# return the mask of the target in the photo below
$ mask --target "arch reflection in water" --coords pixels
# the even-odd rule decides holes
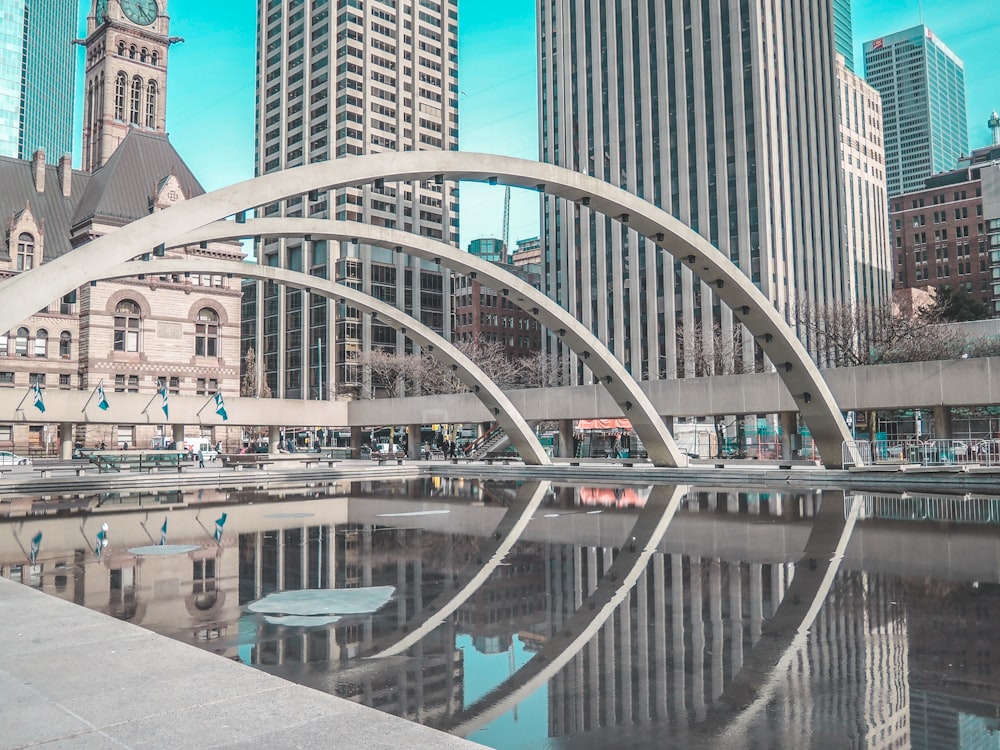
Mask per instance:
[[[958,727],[987,730],[1000,702],[1000,689],[988,670],[997,668],[993,614],[1000,605],[1000,539],[990,523],[926,521],[873,495],[756,490],[693,489],[671,506],[651,490],[644,510],[591,503],[594,489],[562,485],[536,499],[534,485],[511,482],[484,484],[462,477],[433,477],[405,483],[344,483],[337,488],[190,494],[170,512],[171,541],[209,546],[190,555],[138,558],[128,552],[154,539],[164,512],[126,506],[97,512],[0,518],[0,573],[276,674],[414,720],[469,733],[470,738],[499,748],[509,744],[579,747],[743,746],[788,747],[892,743],[931,747],[959,745]],[[247,604],[271,591],[392,585],[400,592],[374,615],[352,616],[324,626],[266,621],[247,612]],[[401,642],[458,595],[486,563],[493,573],[406,651],[381,659],[359,658]],[[106,520],[114,533],[100,560],[88,551],[92,531]],[[226,507],[230,517],[221,547],[211,542],[212,523]],[[672,519],[657,545],[643,544],[639,530],[649,533],[672,512]],[[27,565],[27,540],[42,531],[45,542],[35,565]],[[496,562],[492,553],[516,533],[520,536]],[[581,645],[572,639],[580,624],[594,634]],[[519,688],[533,679],[541,688],[529,697]],[[635,572],[635,586],[628,586],[624,571]]]

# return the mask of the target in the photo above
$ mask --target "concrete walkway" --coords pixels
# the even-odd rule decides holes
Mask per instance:
[[[67,749],[150,748],[401,748],[476,748],[481,746],[279,678],[0,578],[0,748],[39,747]]]

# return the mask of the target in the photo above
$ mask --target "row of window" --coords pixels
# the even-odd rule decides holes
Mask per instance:
[[[141,352],[142,317],[140,305],[133,300],[127,299],[119,302],[115,309],[114,324],[114,352]],[[8,335],[0,336],[0,356],[28,356],[30,350],[34,357],[48,357],[49,347],[49,332],[45,329],[38,329],[32,339],[28,327],[19,327],[12,338]],[[219,329],[220,319],[217,311],[209,307],[200,309],[195,321],[195,356],[219,357]],[[72,335],[69,331],[62,331],[59,341],[59,357],[66,358],[71,357]],[[29,341],[34,343],[29,348]]]
[[[114,324],[114,351],[136,353],[142,351],[142,323],[141,308],[138,303],[130,299],[126,299],[119,302],[115,309]],[[219,357],[219,313],[208,306],[199,310],[195,320],[195,356]]]
[[[12,352],[14,356],[28,356],[30,347],[33,356],[42,358],[49,357],[49,332],[45,329],[38,329],[33,339],[30,339],[30,330],[26,327],[21,327],[16,330],[15,336],[11,337],[7,334],[0,337],[0,356],[9,356]],[[59,343],[59,355],[62,359],[71,357],[72,335],[69,331],[64,331],[60,334]],[[29,339],[32,344],[29,348]]]
[[[128,122],[137,125],[144,125],[148,128],[156,128],[156,117],[158,93],[158,87],[155,80],[150,80],[145,86],[141,77],[137,75],[133,77],[130,84],[126,72],[119,71],[116,77],[114,108],[114,119],[121,122],[126,121],[126,99],[128,95]],[[145,92],[145,104],[144,121],[142,109],[144,90]]]

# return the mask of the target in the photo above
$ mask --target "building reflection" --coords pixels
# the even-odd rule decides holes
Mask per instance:
[[[481,563],[481,547],[513,496],[515,486],[425,480],[409,484],[368,483],[312,492],[244,493],[241,504],[174,502],[173,507],[45,517],[42,553],[34,566],[24,558],[32,527],[22,518],[0,522],[16,543],[0,542],[0,573],[55,595],[309,686],[422,723],[445,727],[467,711],[465,672],[476,668],[477,654],[458,648],[458,637],[467,634],[482,655],[511,651],[514,638],[536,651],[560,639],[630,541],[624,536],[609,544],[581,545],[557,526],[518,542],[493,574],[441,625],[401,657],[363,659],[380,644],[399,638],[436,597],[454,587],[465,569]],[[748,744],[777,747],[837,744],[848,731],[852,747],[898,747],[997,746],[1000,694],[993,676],[1000,665],[990,616],[1000,610],[1000,584],[911,578],[873,570],[840,569],[805,638],[760,716],[747,725]],[[748,546],[747,559],[730,559],[668,536],[646,562],[636,584],[593,636],[547,683],[548,735],[559,746],[585,747],[666,735],[693,747],[746,670],[780,609],[807,609],[809,601],[789,601],[793,581],[812,562],[773,548]],[[678,519],[733,517],[739,524],[719,528],[750,535],[761,525],[779,529],[812,528],[824,505],[818,493],[688,491],[678,509]],[[394,586],[397,593],[381,611],[314,628],[282,627],[247,612],[247,604],[281,590]],[[648,491],[564,486],[550,494],[543,515],[600,518],[609,526],[646,503]],[[128,550],[155,543],[163,518],[170,520],[170,542],[197,547],[182,554],[144,557]],[[96,529],[107,519],[112,542],[99,558],[91,547]],[[220,544],[213,541],[214,521],[222,511],[231,516]],[[403,518],[397,509],[427,506],[439,516]]]

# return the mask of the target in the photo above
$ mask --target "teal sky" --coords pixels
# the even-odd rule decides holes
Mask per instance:
[[[172,142],[209,191],[253,176],[254,142],[256,3],[251,0],[168,0],[172,34],[186,39],[171,49],[167,99],[167,124]],[[510,0],[500,3],[459,0],[460,149],[504,154],[526,158],[538,158],[535,0]],[[990,136],[985,124],[991,111],[1000,109],[1000,70],[993,45],[1000,30],[1000,0],[925,0],[922,4],[922,20],[965,62],[971,147],[986,145]],[[919,23],[921,11],[919,0],[855,0],[853,8],[857,69],[861,72],[860,49],[862,42]],[[461,243],[464,248],[475,238],[501,235],[504,188],[465,183],[461,190]],[[512,197],[511,242],[538,234],[538,197],[536,192],[515,190]],[[79,164],[80,99],[77,95],[76,160]],[[91,0],[81,0],[81,37]]]

